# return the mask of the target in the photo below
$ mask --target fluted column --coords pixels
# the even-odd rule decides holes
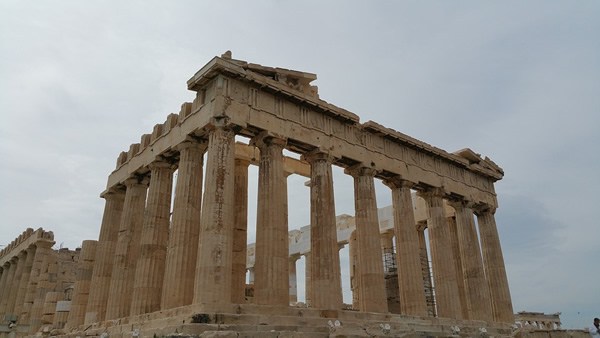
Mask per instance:
[[[482,206],[476,212],[478,221],[485,272],[490,292],[493,317],[495,322],[510,323],[514,323],[514,317],[512,304],[506,271],[501,247],[494,215],[495,208],[487,206]]]
[[[18,319],[19,324],[29,324],[31,321],[31,314],[36,297],[38,288],[38,284],[42,273],[43,263],[48,255],[52,254],[52,247],[54,243],[53,241],[37,241],[35,244],[35,253],[31,270],[29,281],[27,285],[27,290],[25,295],[22,309],[19,320]]]
[[[54,315],[54,311],[44,307],[46,302],[46,297],[48,293],[52,293],[56,286],[56,274],[58,270],[57,259],[58,254],[49,249],[44,256],[42,261],[38,283],[35,292],[35,297],[30,314],[30,333],[38,332],[37,331],[43,323],[44,324],[52,323]]]
[[[380,241],[380,237],[374,181],[375,169],[361,166],[354,166],[344,171],[354,177],[355,214],[357,237],[357,243],[359,271],[359,307],[360,311],[385,313],[388,309],[382,258],[382,251]]]
[[[419,239],[414,213],[411,192],[412,183],[396,177],[385,181],[384,184],[391,188],[393,208],[394,230],[396,237],[396,259],[400,299],[400,308],[402,314],[417,316],[427,316],[427,307],[424,289],[423,277],[421,265]]]
[[[198,251],[198,259],[195,276],[194,303],[226,303],[231,303],[232,273],[232,257],[234,217],[235,212],[234,203],[234,162],[235,152],[234,141],[235,133],[222,123],[224,121],[214,121],[214,129],[209,132],[209,138],[207,154],[206,173],[207,178],[204,193],[201,218],[201,227]]]
[[[394,235],[393,231],[389,230],[385,232],[380,234],[380,243],[382,251],[383,256],[384,268],[384,274],[391,272],[389,269],[392,268],[392,264],[394,263],[394,245],[393,243],[394,239]]]
[[[429,237],[435,293],[436,300],[437,314],[440,317],[462,319],[462,311],[460,301],[455,268],[450,239],[450,233],[446,218],[443,202],[443,191],[440,189],[432,189],[426,192],[420,192],[419,195],[425,200],[427,207],[427,224],[429,231]]]
[[[105,320],[106,309],[110,288],[114,256],[125,197],[125,191],[114,189],[101,196],[105,199],[105,205],[98,242],[96,249],[96,256],[93,270],[85,316],[85,324],[89,324]]]
[[[295,303],[298,301],[297,296],[297,280],[296,263],[299,258],[299,255],[295,255],[290,257],[288,262],[289,264],[289,302],[291,303]]]
[[[421,268],[424,287],[427,311],[428,316],[434,317],[438,315],[437,314],[435,304],[435,299],[433,291],[433,287],[432,276],[430,267],[429,262],[429,258],[428,254],[427,245],[424,232],[427,227],[426,221],[424,222],[419,222],[416,227],[419,240],[420,258],[421,264]]]
[[[124,204],[114,256],[113,267],[111,278],[109,297],[107,303],[106,315],[105,319],[107,320],[125,317],[130,314],[132,299],[134,276],[136,263],[139,256],[140,248],[139,243],[144,213],[147,189],[147,179],[143,178],[130,178],[125,181],[126,191]]]
[[[87,304],[90,290],[90,286],[94,264],[96,257],[96,250],[98,242],[91,240],[86,240],[82,242],[81,251],[79,257],[79,262],[77,268],[76,280],[74,285],[70,311],[69,312],[66,327],[75,328],[84,323]]]
[[[18,293],[17,292],[13,313],[15,316],[20,317],[23,307],[28,286],[36,250],[36,246],[32,245],[26,249],[27,253],[24,263],[23,271],[19,282]]]
[[[311,291],[310,297],[312,307],[327,309],[340,309],[342,305],[342,298],[340,268],[340,262],[338,250],[332,170],[331,166],[333,159],[330,155],[319,151],[315,151],[303,155],[304,160],[311,164],[311,178],[310,182],[311,198],[311,249],[310,253]]]
[[[256,243],[255,278],[255,303],[267,305],[289,305],[288,238],[288,233],[285,208],[287,196],[283,196],[286,190],[281,188],[286,184],[286,178],[283,169],[283,151],[286,141],[267,134],[261,133],[252,141],[260,150],[258,186]]]
[[[462,319],[472,319],[469,315],[469,311],[467,297],[466,285],[464,281],[463,272],[463,266],[461,257],[460,252],[458,236],[457,223],[455,217],[447,217],[447,222],[449,229],[450,236],[449,239],[451,244],[452,254],[454,262],[455,271],[456,275],[457,285],[462,312]]]
[[[17,258],[13,257],[9,262],[4,265],[4,269],[5,273],[2,275],[6,275],[6,278],[4,282],[4,289],[0,290],[1,294],[0,303],[0,318],[3,318],[6,313],[8,307],[10,295],[14,292],[12,289],[12,284],[16,270],[16,264]]]
[[[161,304],[163,309],[172,308],[191,304],[193,298],[195,274],[200,228],[200,220],[202,199],[203,169],[203,155],[206,149],[206,142],[201,143],[191,140],[181,144],[176,148],[180,151],[180,156],[173,210],[172,220],[167,251],[166,265]]]
[[[10,296],[9,294],[6,310],[6,315],[10,315],[16,317],[16,313],[14,312],[17,295],[20,289],[20,284],[23,272],[25,266],[25,262],[27,255],[27,251],[22,251],[18,253],[16,264],[16,268],[15,272],[10,289]]]
[[[352,296],[352,309],[358,310],[360,306],[359,283],[358,261],[357,240],[356,230],[353,230],[349,238],[349,258],[350,272],[349,270],[350,278],[350,284]]]
[[[147,201],[140,238],[140,250],[135,269],[131,310],[131,316],[160,310],[163,281],[165,270],[166,250],[168,242],[170,221],[170,213],[173,179],[173,164],[160,160],[150,164],[150,184],[148,190]]]
[[[232,285],[232,303],[241,304],[245,303],[246,270],[247,250],[247,225],[248,203],[248,171],[249,161],[241,159],[235,159],[234,179],[235,189],[235,210],[233,240]]]
[[[489,294],[489,289],[486,281],[485,276],[478,235],[475,226],[472,204],[466,201],[455,201],[450,204],[455,210],[459,250],[462,264],[462,276],[464,280],[466,294],[467,306],[469,313],[469,319],[491,321],[492,317],[491,304]]]
[[[311,262],[311,253],[309,252],[304,254],[305,260],[305,302],[307,306],[312,306],[312,301],[313,297],[312,294],[313,290],[312,285],[312,266],[310,260]]]
[[[0,267],[1,271],[0,278],[0,307],[1,309],[1,305],[3,298],[4,300],[4,293],[7,292],[6,284],[7,282],[6,281],[8,277],[8,271],[10,264],[9,262],[5,262],[5,264]]]

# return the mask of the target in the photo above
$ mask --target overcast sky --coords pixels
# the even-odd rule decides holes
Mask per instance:
[[[505,178],[495,184],[500,206],[496,214],[515,311],[561,312],[565,327],[586,327],[600,312],[600,242],[598,216],[600,205],[600,1],[399,2],[385,1],[213,1],[203,4],[197,1],[47,1],[29,2],[4,0],[0,6],[0,245],[6,245],[28,227],[54,231],[57,244],[75,249],[85,239],[97,239],[104,203],[99,196],[120,152],[127,148],[195,95],[186,89],[186,81],[213,57],[231,49],[233,57],[255,63],[317,73],[320,98],[359,115],[362,122],[372,120],[450,152],[467,147],[492,159],[505,170]],[[308,223],[309,201],[303,178],[290,176],[290,191],[290,227],[297,228]],[[336,212],[353,214],[352,181],[336,169]],[[378,207],[391,205],[389,190],[377,184]]]

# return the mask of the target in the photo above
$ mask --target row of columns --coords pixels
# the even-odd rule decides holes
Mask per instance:
[[[189,140],[176,148],[181,155],[171,222],[169,218],[174,167],[163,158],[150,165],[150,181],[146,176],[134,177],[124,182],[125,190],[112,190],[104,195],[106,203],[96,255],[85,319],[87,323],[146,313],[193,303],[241,303],[244,299],[246,253],[248,161],[235,160],[234,147],[235,132],[216,120],[205,141]],[[449,240],[453,231],[446,221],[443,208],[443,192],[435,189],[421,193],[427,204],[429,230],[438,312],[442,317],[463,318],[473,313],[486,313],[482,301],[489,292],[495,321],[505,320],[510,303],[501,251],[491,209],[481,213],[480,220],[484,264],[489,282],[497,275],[499,282],[492,281],[487,292],[481,285],[486,280],[481,262],[468,260],[479,247],[471,242],[476,238],[473,220],[468,220],[469,205],[456,206],[458,214],[455,234],[460,242],[461,269],[467,273],[465,301],[460,301],[456,265],[447,263],[456,251]],[[283,150],[287,144],[285,138],[264,132],[253,138],[252,144],[260,149],[259,169],[255,279],[255,303],[269,305],[287,305],[290,301],[290,260],[288,255],[287,192],[286,174],[283,169]],[[342,307],[342,296],[332,172],[333,157],[318,149],[301,156],[310,166],[311,254],[307,258],[308,282],[307,297],[315,308],[338,309]],[[375,169],[357,164],[345,171],[354,178],[357,233],[356,240],[357,277],[359,310],[372,312],[387,312],[387,305],[374,185]],[[427,316],[421,268],[419,240],[415,225],[409,183],[397,177],[384,181],[392,190],[402,313],[412,315]],[[207,153],[206,176],[212,178],[206,181],[202,197],[203,152]],[[461,303],[467,304],[464,312]]]
[[[47,291],[53,288],[52,281],[48,279],[47,270],[51,268],[53,256],[51,247],[55,243],[52,241],[40,240],[18,253],[3,265],[0,269],[0,316],[4,325],[10,322],[17,322],[25,326],[29,325],[33,333],[39,327],[42,308]]]

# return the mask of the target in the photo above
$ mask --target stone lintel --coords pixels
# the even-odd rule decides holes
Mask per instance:
[[[32,232],[26,237],[25,236],[21,237],[20,241],[14,242],[12,243],[5,249],[0,252],[0,266],[2,266],[13,258],[18,256],[20,252],[27,250],[30,246],[34,245],[38,242],[47,242],[51,246],[55,244],[53,233],[50,231],[45,231],[41,228],[39,228]]]

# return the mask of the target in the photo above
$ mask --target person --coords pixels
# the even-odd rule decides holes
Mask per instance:
[[[590,327],[589,332],[592,337],[600,337],[600,318],[594,318],[592,327]]]

